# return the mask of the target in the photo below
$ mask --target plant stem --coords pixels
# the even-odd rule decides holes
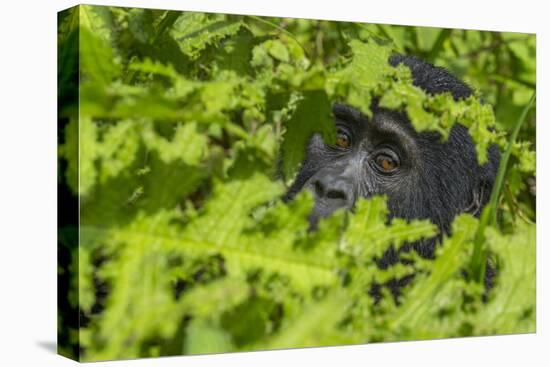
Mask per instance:
[[[433,63],[435,59],[443,48],[443,43],[444,45],[445,40],[449,38],[452,32],[452,29],[444,29],[442,30],[441,30],[428,55],[427,56],[429,62]]]
[[[497,225],[497,213],[499,197],[501,193],[508,164],[512,149],[521,128],[526,118],[529,111],[533,105],[536,98],[536,92],[534,92],[529,102],[522,112],[516,123],[513,131],[508,141],[507,149],[501,157],[498,172],[491,195],[490,201],[483,211],[481,217],[474,240],[474,250],[472,258],[472,272],[474,279],[482,283],[484,279],[485,271],[486,255],[484,247],[485,235],[485,230],[488,225]]]
[[[278,30],[286,35],[290,38],[303,50],[305,54],[308,59],[311,59],[311,56],[308,51],[301,42],[297,39],[295,35],[282,27],[270,21],[258,16],[248,15],[247,17],[257,21],[265,24]]]

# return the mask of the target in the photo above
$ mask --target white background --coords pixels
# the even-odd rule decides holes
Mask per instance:
[[[77,3],[63,0],[13,0],[3,2],[0,13],[0,228],[0,366],[66,366],[77,364],[55,354],[56,324],[56,12]],[[222,0],[121,0],[93,2],[97,4],[119,5],[203,11],[416,25],[424,25],[537,33],[537,117],[538,206],[537,219],[537,333],[532,335],[485,337],[416,342],[376,344],[362,346],[340,347],[188,357],[176,357],[93,364],[97,366],[235,366],[351,365],[494,366],[550,365],[549,273],[548,227],[548,165],[545,161],[550,145],[545,144],[549,136],[548,120],[549,116],[549,34],[548,13],[544,0],[501,1],[457,0],[451,2],[410,0],[355,1],[339,0],[330,2],[289,0],[266,1]]]

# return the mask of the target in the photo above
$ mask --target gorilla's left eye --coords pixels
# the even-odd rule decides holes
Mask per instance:
[[[376,167],[380,172],[385,173],[390,173],[395,171],[399,166],[399,158],[395,155],[388,152],[383,152],[375,156],[374,162]]]

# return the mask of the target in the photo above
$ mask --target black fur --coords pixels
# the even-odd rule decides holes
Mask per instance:
[[[296,178],[286,195],[286,199],[291,199],[304,188],[312,190],[315,197],[315,206],[310,219],[313,229],[320,218],[326,217],[339,208],[352,208],[358,197],[367,197],[377,194],[387,194],[390,217],[399,217],[407,219],[429,219],[439,227],[442,234],[449,232],[451,223],[457,214],[467,211],[477,216],[488,201],[499,164],[499,152],[495,145],[488,151],[489,161],[481,167],[478,163],[475,147],[465,127],[459,124],[454,126],[447,141],[442,142],[439,134],[431,132],[418,133],[412,127],[405,113],[381,108],[374,102],[372,106],[373,116],[371,120],[353,108],[337,103],[333,107],[335,123],[343,136],[351,138],[351,147],[346,149],[326,145],[319,134],[314,135],[307,146],[306,157]],[[395,55],[390,58],[389,63],[394,66],[401,62],[411,69],[414,84],[430,94],[450,92],[456,100],[473,95],[471,88],[444,69],[410,56]],[[379,267],[384,268],[400,261],[400,253],[413,249],[426,258],[433,257],[435,246],[440,241],[439,237],[405,245],[398,249],[390,247],[383,257],[377,260]],[[393,162],[399,162],[399,168],[390,174],[382,172],[375,162],[378,156],[397,158]],[[393,281],[398,286],[403,286],[406,282]],[[389,284],[390,289],[395,293],[393,286]]]

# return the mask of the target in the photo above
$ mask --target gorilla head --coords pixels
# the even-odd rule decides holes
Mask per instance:
[[[335,104],[332,109],[338,138],[334,146],[326,145],[319,134],[312,136],[307,147],[306,156],[295,181],[287,193],[286,198],[291,199],[304,188],[313,191],[315,204],[310,217],[311,226],[315,227],[319,219],[327,216],[339,208],[352,209],[358,198],[381,194],[387,195],[390,216],[408,219],[429,219],[439,227],[443,233],[447,232],[454,217],[463,211],[478,215],[489,198],[498,166],[499,153],[496,146],[489,148],[489,161],[481,167],[478,163],[475,147],[465,127],[459,124],[454,126],[448,139],[443,143],[439,134],[432,132],[415,132],[405,113],[379,108],[375,102],[372,107],[372,118],[368,118],[355,109],[341,104]],[[454,77],[445,70],[412,57],[392,56],[389,61],[394,67],[401,62],[411,69],[414,84],[430,94],[450,92],[456,100],[470,96],[473,92],[467,85]],[[431,258],[436,239],[412,245],[420,254]]]

